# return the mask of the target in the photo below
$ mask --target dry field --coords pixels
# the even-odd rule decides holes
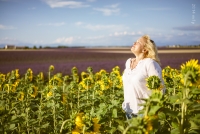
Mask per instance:
[[[129,48],[66,48],[64,49],[50,49],[28,50],[0,50],[0,73],[7,73],[15,69],[19,69],[19,74],[24,74],[28,68],[32,69],[34,74],[38,74],[39,72],[43,72],[47,74],[49,65],[55,65],[55,73],[60,72],[64,74],[71,74],[71,68],[75,66],[78,68],[79,72],[86,71],[87,67],[91,66],[95,73],[101,69],[106,69],[109,73],[113,67],[118,66],[121,68],[121,72],[123,71],[125,62],[129,57],[134,57]],[[161,67],[163,68],[169,65],[173,68],[179,69],[181,64],[191,59],[198,59],[200,62],[200,49],[158,49],[159,57],[161,61],[162,65]]]

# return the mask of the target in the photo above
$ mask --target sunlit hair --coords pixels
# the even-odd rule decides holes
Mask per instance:
[[[148,51],[147,52],[145,56],[145,58],[150,58],[154,60],[160,65],[161,65],[160,61],[158,57],[158,54],[156,45],[153,40],[150,39],[149,35],[145,35],[141,37],[145,40],[144,48]]]

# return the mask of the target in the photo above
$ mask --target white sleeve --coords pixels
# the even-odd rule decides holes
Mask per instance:
[[[131,58],[127,59],[127,60],[125,64],[125,69],[129,69],[130,67],[130,62]]]
[[[148,77],[155,75],[159,77],[161,80],[162,78],[162,70],[160,66],[157,62],[153,61],[152,62],[151,61],[147,67],[147,71]]]

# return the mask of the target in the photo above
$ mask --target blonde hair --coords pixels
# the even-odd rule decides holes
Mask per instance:
[[[150,58],[154,60],[160,65],[161,65],[160,60],[158,57],[158,54],[156,45],[153,40],[151,40],[149,35],[145,35],[141,37],[145,40],[144,48],[148,51],[147,52],[145,56],[145,58]]]

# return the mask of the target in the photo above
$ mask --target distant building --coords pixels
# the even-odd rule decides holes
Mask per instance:
[[[16,46],[14,45],[5,45],[5,49],[16,49]]]
[[[16,49],[25,49],[27,47],[25,46],[16,46]]]

